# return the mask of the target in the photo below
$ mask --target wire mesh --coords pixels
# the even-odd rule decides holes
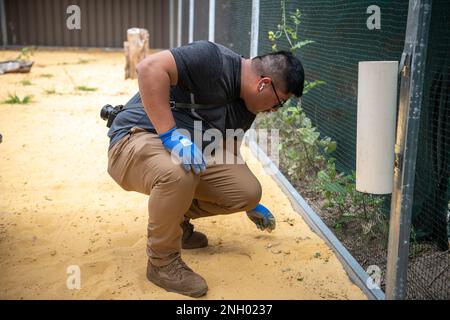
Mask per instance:
[[[222,1],[216,1],[216,9],[215,18],[216,22],[215,31],[215,42],[222,44],[239,54],[245,57],[249,57],[250,47],[251,19],[252,15],[252,1],[226,0]]]
[[[407,297],[417,299],[450,299],[449,235],[450,149],[450,107],[449,103],[450,91],[450,35],[444,30],[449,30],[450,8],[450,2],[441,0],[434,0],[432,6],[431,22],[429,34],[424,87],[424,94],[421,114],[415,182],[410,251],[408,273]]]

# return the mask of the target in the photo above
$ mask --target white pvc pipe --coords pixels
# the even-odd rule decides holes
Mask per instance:
[[[209,31],[208,40],[212,42],[214,42],[215,37],[215,0],[210,0],[209,3]]]
[[[189,3],[189,43],[193,42],[194,34],[194,0],[190,0]]]
[[[258,0],[252,0],[252,12],[251,29],[251,33],[250,54],[250,58],[252,58],[258,55],[258,47],[259,27],[259,23],[260,5],[260,1]]]
[[[178,47],[181,46],[182,42],[182,1],[184,0],[178,0],[178,16],[177,35],[177,45]]]
[[[394,156],[396,121],[398,61],[366,61],[359,62],[358,83],[357,137],[356,178],[356,190],[367,193],[378,194],[386,194],[391,193],[393,188]]]

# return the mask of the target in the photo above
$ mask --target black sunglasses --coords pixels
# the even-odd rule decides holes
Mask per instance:
[[[271,109],[275,109],[276,110],[282,107],[286,101],[287,100],[280,100],[279,96],[278,95],[275,87],[273,83],[273,82],[272,78],[270,83],[273,89],[275,94],[278,101],[278,104],[274,105]],[[261,78],[264,78],[268,76],[261,75]]]

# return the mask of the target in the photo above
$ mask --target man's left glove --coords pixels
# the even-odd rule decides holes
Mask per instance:
[[[201,150],[186,136],[181,134],[175,127],[159,135],[162,143],[166,150],[170,152],[174,156],[181,162],[181,164],[186,171],[190,171],[192,169],[195,174],[199,174],[206,170],[206,162]]]
[[[275,218],[267,208],[261,204],[258,204],[255,208],[249,211],[247,211],[247,215],[251,221],[253,221],[256,225],[261,231],[268,230],[266,231],[270,232],[275,229],[276,225]]]

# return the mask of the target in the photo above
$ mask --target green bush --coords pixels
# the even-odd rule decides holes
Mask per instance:
[[[8,97],[8,99],[4,100],[4,103],[11,104],[27,104],[31,102],[31,96],[27,95],[22,99],[18,96],[15,94],[9,94]]]

